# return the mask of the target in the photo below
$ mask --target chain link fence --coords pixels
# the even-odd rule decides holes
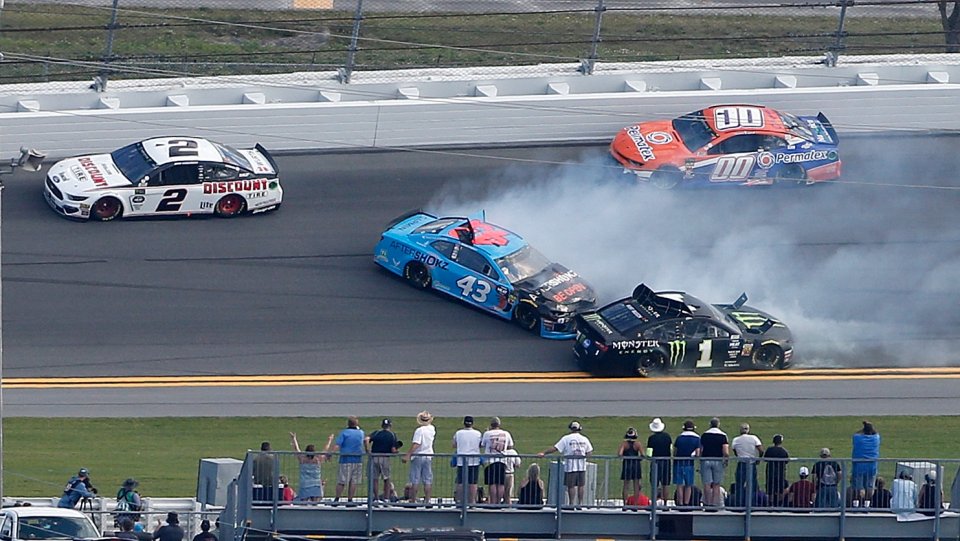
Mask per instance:
[[[472,2],[457,0],[139,0],[9,1],[0,10],[0,84],[91,79],[91,88],[103,91],[111,79],[332,72],[347,84],[355,74],[388,70],[442,68],[474,77],[513,70],[522,74],[528,65],[579,63],[581,73],[592,74],[596,63],[641,63],[711,59],[752,58],[757,65],[776,63],[782,56],[814,56],[830,66],[848,55],[932,53],[952,54],[960,50],[960,0],[849,0],[774,2],[763,0],[479,0]]]

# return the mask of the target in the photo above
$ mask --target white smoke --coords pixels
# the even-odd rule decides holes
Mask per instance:
[[[630,175],[614,174],[601,150],[566,165],[544,166],[516,165],[502,170],[492,179],[473,179],[450,183],[429,208],[446,215],[468,215],[483,208],[489,221],[519,233],[548,257],[577,271],[596,287],[602,304],[627,295],[642,281],[655,290],[683,290],[712,303],[732,303],[743,291],[749,295],[748,304],[782,319],[793,330],[800,366],[853,366],[931,365],[955,362],[960,336],[952,329],[960,324],[957,308],[960,261],[956,240],[940,250],[925,228],[909,230],[909,216],[923,216],[931,193],[859,183],[788,188],[711,188],[664,191],[637,184]],[[938,303],[944,295],[953,302],[948,307]]]

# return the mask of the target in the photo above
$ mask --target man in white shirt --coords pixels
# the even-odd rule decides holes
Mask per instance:
[[[583,505],[583,501],[586,473],[586,458],[594,451],[589,439],[581,434],[582,426],[578,421],[572,421],[568,426],[570,432],[559,440],[555,445],[538,454],[540,458],[550,453],[559,452],[564,456],[564,483],[567,488],[569,504],[578,508]]]
[[[490,422],[490,429],[483,433],[481,442],[488,465],[485,470],[485,483],[488,487],[489,503],[494,504],[509,503],[509,494],[506,490],[507,463],[503,456],[506,450],[514,448],[514,442],[510,433],[501,427],[501,420],[497,417],[493,417]]]
[[[731,445],[734,453],[738,458],[735,476],[735,486],[736,490],[735,501],[740,505],[746,505],[747,499],[758,491],[757,460],[763,453],[762,442],[757,436],[750,433],[750,425],[743,422],[740,426],[740,434],[732,440]]]
[[[473,416],[464,416],[463,427],[454,434],[452,445],[457,455],[456,460],[457,467],[455,492],[454,497],[456,502],[460,503],[463,492],[464,476],[468,485],[467,502],[471,504],[476,503],[477,489],[477,482],[480,460],[480,453],[481,433],[473,427],[474,421]]]
[[[432,423],[433,418],[429,411],[422,411],[417,416],[418,427],[414,433],[410,449],[402,458],[402,462],[410,462],[409,478],[408,483],[410,503],[416,503],[419,483],[424,485],[425,503],[429,504],[432,491],[433,471],[432,473],[433,444],[436,434],[436,430]]]

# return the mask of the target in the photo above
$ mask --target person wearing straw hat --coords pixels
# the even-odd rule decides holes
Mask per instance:
[[[672,437],[665,429],[665,423],[658,417],[653,419],[648,426],[651,433],[647,440],[645,455],[653,459],[650,466],[650,480],[653,496],[659,505],[663,505],[668,498],[668,489],[671,483],[671,459],[673,442]]]
[[[421,411],[416,418],[418,426],[413,435],[410,450],[401,458],[404,463],[410,462],[409,479],[408,478],[409,503],[416,503],[419,484],[423,485],[425,497],[425,503],[429,504],[432,492],[433,475],[432,466],[432,460],[434,452],[433,445],[436,435],[436,428],[432,425],[433,417],[429,411]]]

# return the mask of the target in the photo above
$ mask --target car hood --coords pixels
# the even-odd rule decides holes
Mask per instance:
[[[130,182],[118,169],[109,154],[102,154],[69,158],[58,162],[50,168],[47,177],[64,192],[75,194],[105,188],[131,186]]]
[[[679,136],[673,129],[671,121],[650,121],[623,128],[616,136],[612,144],[613,149],[621,155],[637,163],[647,164],[669,162],[679,154],[689,154],[689,152],[680,140]]]
[[[772,338],[789,338],[790,332],[786,325],[777,318],[767,313],[750,306],[744,305],[737,309],[727,306],[720,306],[714,305],[719,308],[734,321],[743,333],[747,336],[754,336],[761,335]]]
[[[532,295],[538,299],[550,301],[558,304],[571,305],[585,301],[589,303],[595,302],[596,294],[592,287],[576,273],[557,263],[553,263],[534,275],[513,284],[515,287]]]

